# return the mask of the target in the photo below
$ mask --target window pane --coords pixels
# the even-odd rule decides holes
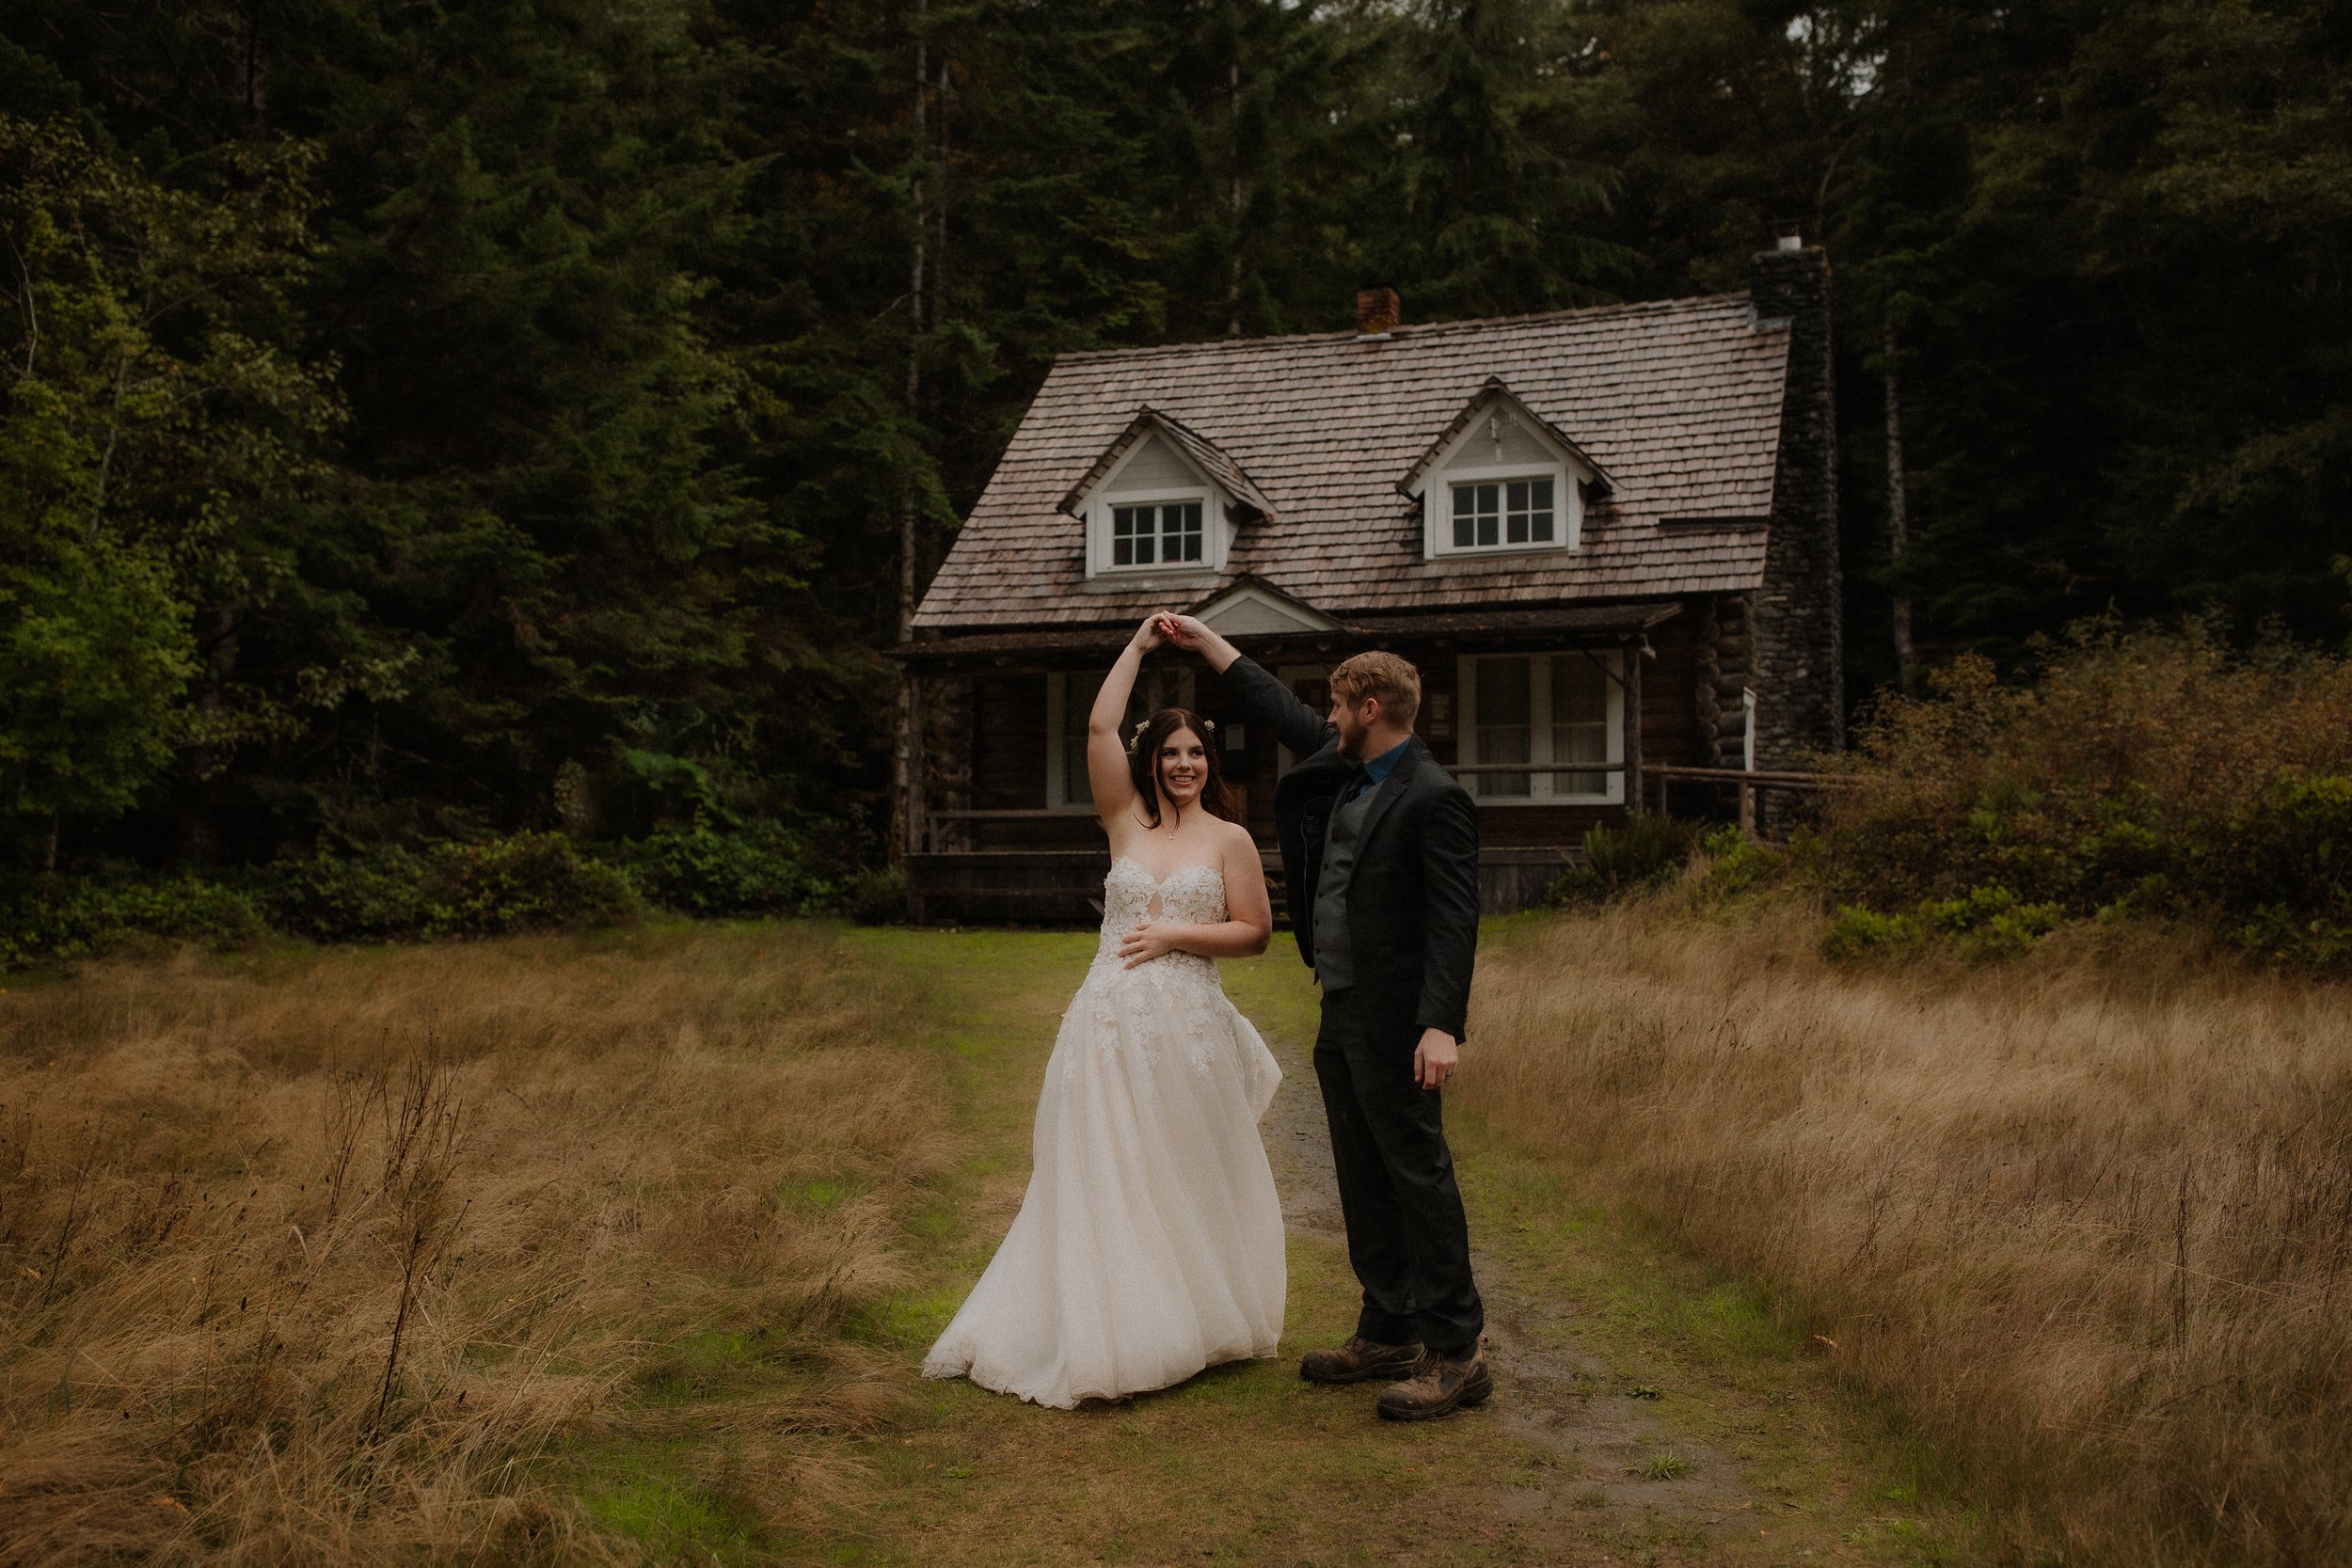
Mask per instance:
[[[1500,486],[1492,483],[1476,486],[1478,498],[1477,542],[1480,546],[1493,546],[1500,543],[1500,523],[1499,511]]]
[[[1136,509],[1132,507],[1116,507],[1113,511],[1113,562],[1116,566],[1132,564],[1134,558],[1134,536],[1136,531]]]
[[[1198,561],[1201,559],[1201,505],[1196,502],[1164,506],[1161,510],[1164,543],[1163,561]]]
[[[1530,502],[1530,531],[1534,542],[1550,542],[1553,538],[1553,481],[1548,478],[1532,482]]]
[[[1455,486],[1453,493],[1454,506],[1453,543],[1456,548],[1469,548],[1474,544],[1475,531],[1475,495],[1471,486]]]
[[[1479,764],[1524,762],[1532,759],[1532,660],[1519,658],[1481,658],[1476,665],[1475,755]],[[1532,794],[1532,775],[1523,773],[1474,774],[1475,794],[1488,798],[1526,798]]]
[[[1596,660],[1581,654],[1554,657],[1551,672],[1551,759],[1555,762],[1605,762],[1610,759],[1609,714],[1610,677]],[[1555,794],[1599,795],[1607,793],[1609,775],[1597,772],[1565,772],[1553,774],[1551,788]]]
[[[1152,564],[1155,559],[1154,519],[1157,509],[1150,506],[1135,508],[1137,517],[1136,550],[1136,564]]]

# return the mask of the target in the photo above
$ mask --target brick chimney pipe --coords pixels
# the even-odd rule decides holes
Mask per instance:
[[[1359,290],[1357,300],[1359,337],[1378,338],[1389,336],[1401,323],[1401,304],[1397,293],[1392,288],[1383,288]]]

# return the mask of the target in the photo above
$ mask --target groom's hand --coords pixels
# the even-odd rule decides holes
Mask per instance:
[[[1162,632],[1176,646],[1201,656],[1216,673],[1221,673],[1239,657],[1239,650],[1196,617],[1168,612],[1159,617]]]
[[[1458,1043],[1452,1035],[1435,1026],[1424,1029],[1414,1053],[1414,1071],[1417,1084],[1425,1089],[1444,1088],[1458,1066]]]

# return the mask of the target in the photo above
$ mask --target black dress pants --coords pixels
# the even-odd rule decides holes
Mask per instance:
[[[1440,1094],[1414,1083],[1412,1056],[1422,1032],[1409,1008],[1352,988],[1326,992],[1313,1060],[1328,1119],[1351,1263],[1364,1291],[1358,1334],[1387,1345],[1418,1342],[1453,1358],[1468,1355],[1483,1330],[1483,1307],[1472,1277],[1465,1214],[1442,1126]]]

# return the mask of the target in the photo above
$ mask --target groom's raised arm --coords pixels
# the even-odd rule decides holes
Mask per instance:
[[[1230,641],[1191,616],[1170,616],[1165,620],[1170,641],[1200,655],[1221,678],[1254,723],[1269,730],[1296,756],[1309,756],[1321,749],[1331,737],[1328,724],[1275,676],[1239,652]]]

